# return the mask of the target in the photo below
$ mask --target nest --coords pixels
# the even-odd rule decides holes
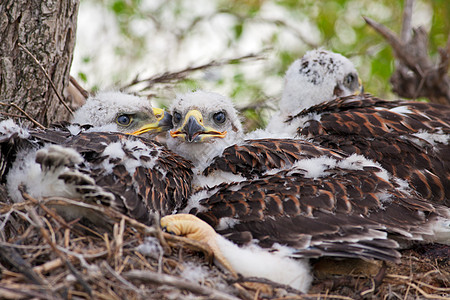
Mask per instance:
[[[7,299],[212,299],[357,299],[365,298],[404,299],[426,298],[431,299],[450,299],[450,282],[449,247],[417,247],[413,250],[404,251],[401,264],[387,264],[346,260],[320,260],[315,263],[315,279],[309,294],[302,294],[287,287],[256,278],[236,278],[212,265],[212,254],[205,245],[162,232],[159,226],[146,226],[107,207],[88,204],[63,198],[48,198],[41,202],[26,195],[27,202],[12,204],[2,203],[0,207],[0,269],[1,273],[0,288],[0,297]],[[54,210],[56,206],[65,206],[68,210],[82,208],[90,215],[97,215],[100,221],[95,224],[84,219],[66,220]],[[150,242],[151,251],[140,251],[139,246]],[[192,269],[188,275],[187,268]],[[155,216],[155,224],[159,223]]]

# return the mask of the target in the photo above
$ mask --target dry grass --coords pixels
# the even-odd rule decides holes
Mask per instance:
[[[0,288],[0,297],[7,299],[182,299],[190,298],[201,299],[411,299],[450,299],[450,272],[448,248],[421,248],[405,251],[400,265],[388,264],[385,268],[379,264],[373,265],[375,271],[385,270],[385,274],[356,274],[357,268],[345,275],[333,275],[329,272],[318,271],[309,295],[300,295],[285,287],[268,284],[249,282],[253,279],[234,278],[208,263],[211,259],[210,254],[204,245],[161,232],[158,226],[148,227],[110,209],[59,198],[50,199],[40,203],[29,197],[27,202],[12,205],[0,204],[0,269],[1,273]],[[66,221],[49,207],[56,204],[70,207],[83,206],[89,213],[102,215],[105,227],[87,223],[83,220]],[[143,243],[146,237],[153,237],[161,246],[151,255],[145,256],[135,249]],[[200,279],[188,278],[182,275],[189,264],[199,266],[208,273]],[[443,258],[436,255],[436,251],[444,252]],[[336,269],[345,270],[336,263]],[[352,260],[351,266],[359,265]],[[335,265],[330,260],[326,265]]]

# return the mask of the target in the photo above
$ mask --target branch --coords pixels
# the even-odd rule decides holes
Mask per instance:
[[[15,108],[25,115],[26,119],[27,118],[33,123],[37,126],[41,128],[41,129],[45,129],[45,127],[37,121],[34,119],[23,110],[17,105],[14,103],[8,103],[0,102],[0,105],[5,106],[11,106]]]
[[[157,273],[158,272],[139,270],[130,270],[122,275],[130,280],[138,280],[142,282],[149,282],[156,283],[160,285],[167,285],[176,287],[182,289],[187,290],[194,293],[206,296],[210,299],[237,300],[238,298],[211,288],[197,284],[198,283],[193,282],[170,275]]]
[[[363,17],[367,24],[373,28],[381,35],[382,35],[391,46],[394,51],[394,55],[401,61],[405,62],[410,68],[416,69],[415,63],[412,58],[409,56],[405,46],[399,39],[395,34],[395,33],[383,25],[367,17]],[[416,71],[420,72],[419,70]]]
[[[441,48],[439,49],[440,59],[441,61],[438,66],[438,72],[442,77],[446,75],[449,68],[450,60],[450,33],[447,39],[447,43],[445,48]]]
[[[249,60],[259,60],[263,59],[261,53],[255,54],[251,53],[240,57],[228,59],[220,60],[213,60],[205,64],[200,65],[186,68],[179,71],[171,72],[166,72],[143,79],[138,79],[138,75],[134,80],[122,87],[121,90],[129,88],[140,83],[146,82],[147,86],[141,90],[150,89],[154,85],[158,83],[166,83],[186,78],[189,74],[195,71],[208,69],[214,67],[226,65]]]
[[[369,18],[364,17],[365,22],[377,31],[388,42],[392,49],[397,60],[396,68],[390,79],[394,92],[402,97],[415,99],[419,97],[426,97],[432,102],[442,104],[450,104],[450,79],[448,72],[450,57],[450,34],[445,49],[439,49],[440,59],[440,63],[434,64],[428,53],[428,42],[429,38],[427,32],[421,27],[411,29],[411,24],[413,0],[406,0],[403,16],[401,39],[396,36],[391,30]]]
[[[405,7],[403,13],[403,18],[401,36],[401,40],[402,42],[406,42],[410,40],[411,39],[412,25],[411,27],[412,12],[414,1],[415,0],[406,0]]]

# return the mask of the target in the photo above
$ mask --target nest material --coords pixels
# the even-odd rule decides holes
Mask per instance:
[[[0,269],[1,273],[0,288],[0,297],[7,299],[182,299],[190,298],[199,299],[350,299],[360,298],[375,299],[381,298],[392,299],[450,299],[450,282],[449,247],[433,246],[417,247],[413,250],[403,251],[402,263],[385,265],[346,260],[342,261],[324,260],[316,262],[315,280],[309,294],[303,295],[289,288],[258,279],[235,278],[212,265],[211,253],[205,245],[161,232],[159,226],[148,227],[109,208],[61,198],[52,198],[40,202],[28,196],[28,202],[13,204],[0,204]],[[104,226],[95,225],[84,220],[66,221],[52,209],[56,204],[71,207],[81,207],[104,218]],[[158,241],[159,249],[146,257],[136,249],[150,236]],[[202,267],[208,273],[200,280],[182,275],[187,263]],[[357,274],[360,265],[363,271]]]

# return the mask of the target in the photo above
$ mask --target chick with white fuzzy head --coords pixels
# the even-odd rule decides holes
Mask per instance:
[[[288,117],[295,115],[303,110],[315,105],[341,97],[362,93],[363,89],[361,81],[358,76],[357,70],[351,61],[345,57],[337,53],[321,49],[309,51],[300,59],[294,61],[288,69],[285,75],[285,82],[282,97],[279,103],[279,111],[274,115],[266,128],[267,132],[286,132],[286,126],[285,122]]]
[[[71,122],[82,125],[87,124],[94,126],[90,131],[103,131],[131,133],[138,135],[145,133],[150,137],[168,130],[171,128],[172,122],[170,114],[166,114],[163,109],[157,108],[153,108],[149,100],[133,95],[115,91],[98,92],[95,96],[89,97],[84,105],[74,112]]]
[[[120,132],[137,134],[146,133],[151,137],[171,128],[172,124],[171,116],[158,108],[152,108],[150,101],[136,96],[118,92],[102,92],[88,98],[85,104],[74,113],[72,122],[82,125],[88,124],[94,126],[87,131],[104,132]],[[75,165],[84,160],[74,149],[47,145],[39,149],[24,149],[17,154],[16,160],[6,177],[8,192],[14,202],[24,201],[19,190],[19,186],[24,185],[26,190],[34,197],[61,196],[68,197],[77,195],[71,187],[67,185],[58,177],[67,170],[66,166],[62,164],[46,170],[42,170],[42,166],[36,162],[36,157],[52,148],[52,155],[59,155],[73,161]],[[2,133],[6,136],[12,136],[15,131],[25,138],[30,135],[27,129],[20,127],[10,120],[0,122],[0,128],[5,128]],[[68,128],[74,136],[82,131],[79,125],[69,125]]]
[[[193,162],[197,169],[201,170],[207,166],[213,158],[221,154],[226,147],[238,143],[243,140],[243,130],[237,112],[230,99],[220,94],[198,90],[198,91],[177,95],[169,111],[172,115],[173,124],[173,128],[169,133],[167,137],[167,145],[171,150],[180,155]]]
[[[173,128],[168,135],[167,144],[171,150],[193,161],[199,171],[206,167],[214,157],[221,155],[226,147],[242,142],[244,138],[241,123],[230,99],[219,94],[201,91],[178,95],[170,109],[173,119]],[[267,249],[263,249],[256,245],[251,245],[240,247],[215,232],[213,228],[205,222],[193,215],[187,214],[178,214],[162,217],[161,226],[167,231],[174,234],[205,242],[210,246],[214,253],[216,263],[228,270],[234,275],[238,273],[248,277],[262,277],[278,283],[288,285],[303,292],[308,290],[312,280],[307,260],[291,258],[289,254],[278,251],[271,252]]]

